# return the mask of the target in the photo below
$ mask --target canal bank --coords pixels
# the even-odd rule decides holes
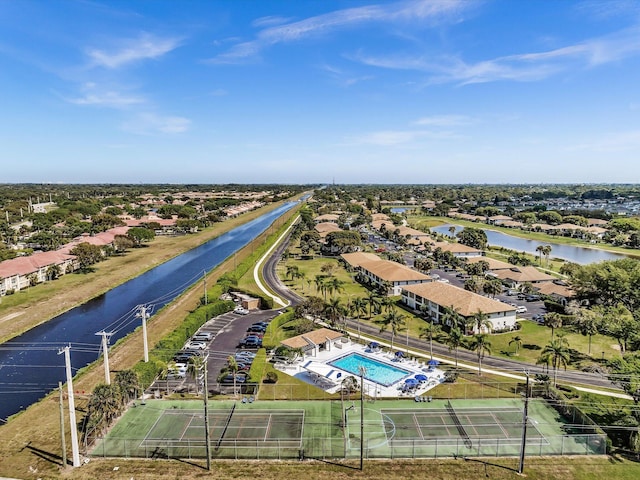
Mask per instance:
[[[282,201],[259,208],[243,215],[209,227],[197,234],[178,237],[158,237],[149,245],[143,248],[129,250],[125,255],[112,257],[95,265],[95,271],[88,274],[66,275],[55,281],[45,283],[2,299],[0,306],[0,344],[7,341],[111,290],[178,256],[220,236],[277,208],[286,202]],[[50,301],[55,298],[55,302]]]

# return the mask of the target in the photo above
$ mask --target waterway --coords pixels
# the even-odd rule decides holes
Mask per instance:
[[[136,314],[140,305],[147,305],[151,316],[182,293],[190,286],[203,279],[204,272],[214,268],[269,228],[276,219],[294,206],[296,202],[289,202],[253,220],[174,258],[86,303],[75,308],[7,342],[0,347],[0,419],[5,419],[36,402],[58,386],[58,381],[65,382],[64,356],[58,353],[63,346],[71,345],[70,353],[73,374],[98,358],[101,339],[96,333],[102,331],[113,332],[109,344],[113,344],[141,325],[141,320]],[[140,344],[140,357],[144,355]]]
[[[494,230],[486,229],[482,230],[487,234],[488,245],[502,247],[519,252],[524,252],[535,255],[539,254],[535,249],[541,245],[550,245],[552,248],[550,258],[558,258],[583,265],[603,261],[615,260],[624,258],[628,258],[628,256],[599,249],[582,247],[551,242],[542,242],[538,240],[531,240],[509,235]],[[454,224],[448,224],[431,228],[431,231],[451,237],[450,227],[455,226],[455,235],[464,228]]]

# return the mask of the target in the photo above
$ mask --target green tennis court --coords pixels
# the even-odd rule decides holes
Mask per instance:
[[[307,457],[332,459],[339,458],[357,458],[362,453],[365,458],[413,458],[463,456],[518,456],[521,448],[523,400],[510,399],[434,401],[417,403],[409,399],[365,401],[363,409],[359,400],[261,401],[246,404],[227,401],[210,402],[208,418],[210,451],[213,458],[284,459]],[[202,458],[206,457],[205,422],[202,402],[195,400],[149,400],[129,409],[105,437],[97,440],[90,453],[95,456],[163,458]],[[579,425],[573,425],[544,399],[530,400],[526,447],[528,455],[589,455],[606,453],[606,436]]]
[[[238,447],[247,446],[262,448],[276,446],[285,446],[289,448],[300,448],[303,434],[304,410],[245,410],[237,411],[233,409],[227,412],[216,412],[208,414],[210,442],[217,449],[230,446]],[[165,444],[168,438],[175,444],[182,442],[191,444],[205,439],[205,422],[203,410],[176,410],[172,409],[163,411],[140,445],[144,447],[154,447]]]

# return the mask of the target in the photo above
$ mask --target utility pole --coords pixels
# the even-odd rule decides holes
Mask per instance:
[[[518,471],[519,474],[522,474],[524,469],[525,452],[526,442],[526,430],[528,419],[528,412],[529,390],[529,372],[525,371],[526,376],[525,397],[523,413],[522,430],[522,437],[521,444],[520,459]]]
[[[144,362],[149,362],[148,351],[147,330],[146,326],[147,312],[147,307],[143,305],[140,305],[138,314],[136,315],[142,319],[143,339]]]
[[[363,471],[364,445],[364,376],[366,372],[366,368],[361,366],[359,369],[360,377],[360,388],[361,392],[360,399],[360,470]]]
[[[70,353],[70,347],[66,346],[63,350],[58,352],[58,354],[64,353],[65,357],[66,374],[67,380],[68,398],[69,396],[68,402],[70,425],[72,448],[73,467],[80,467],[80,462],[78,442],[76,422],[74,394],[72,380]]]
[[[205,436],[206,455],[207,465],[207,470],[211,471],[211,463],[210,440],[209,428],[208,411],[208,387],[207,370],[208,356],[209,355],[205,356],[203,367],[204,371],[204,393],[203,391],[204,399],[204,414]]]
[[[207,271],[203,271],[204,292],[204,304],[206,305],[208,304],[207,291],[206,272]]]
[[[66,440],[65,436],[64,423],[64,410],[63,393],[62,382],[59,381],[59,397],[60,419],[61,445],[62,451],[62,467],[66,469],[67,463]]]
[[[112,332],[108,332],[102,331],[94,334],[102,336],[102,346],[104,361],[105,384],[109,385],[111,384],[110,377],[110,373],[108,351],[108,342],[109,338],[112,334]]]

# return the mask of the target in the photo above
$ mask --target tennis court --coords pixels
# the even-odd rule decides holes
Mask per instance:
[[[216,412],[208,414],[210,442],[213,448],[217,450],[230,446],[237,447],[252,447],[265,448],[272,447],[301,448],[301,441],[303,434],[304,410],[280,410],[276,411],[260,410],[247,410],[235,411],[235,405],[227,412]],[[167,439],[171,437],[173,444],[182,442],[190,444],[203,440],[205,436],[205,422],[203,410],[165,410],[141,443],[141,447],[153,447],[164,445]]]
[[[210,451],[214,458],[282,459],[308,457],[332,459],[360,457],[361,447],[364,458],[412,458],[464,456],[518,456],[521,448],[523,403],[520,399],[465,400],[434,400],[428,403],[416,403],[410,399],[365,401],[363,409],[359,400],[350,399],[343,401],[260,401],[248,404],[225,401],[210,403],[208,418]],[[97,456],[163,458],[202,458],[206,457],[205,422],[202,402],[190,400],[152,400],[129,410],[106,436],[98,440],[90,454]],[[577,436],[567,432],[580,431],[546,401],[539,399],[530,402],[526,446],[528,455],[604,454],[606,446],[606,436],[591,431]]]

